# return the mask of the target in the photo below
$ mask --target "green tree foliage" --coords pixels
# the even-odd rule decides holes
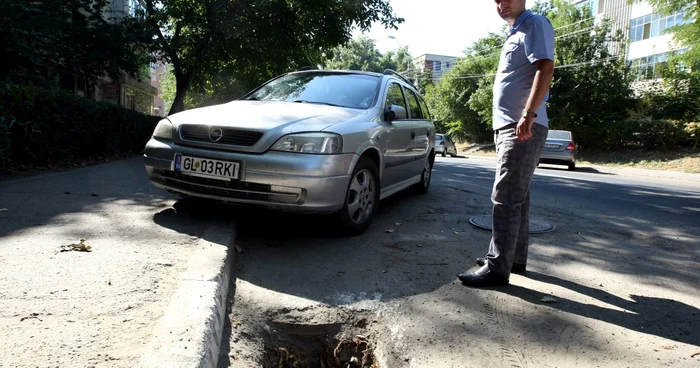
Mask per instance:
[[[569,130],[573,131],[582,147],[595,149],[604,144],[608,125],[626,119],[632,106],[630,83],[623,55],[611,56],[608,46],[614,43],[622,44],[624,40],[622,34],[613,34],[609,21],[605,20],[596,25],[590,9],[586,7],[578,8],[563,0],[555,0],[547,3],[541,1],[535,5],[534,11],[547,16],[557,30],[555,44],[555,72],[551,87],[548,111],[551,128]]]
[[[108,22],[104,15],[106,2],[86,0],[49,0],[45,1],[3,0],[0,5],[0,51],[4,56],[3,61],[4,67],[0,69],[0,79],[40,85],[51,85],[48,70],[53,70],[59,75],[68,77],[77,76],[83,79],[89,93],[97,78],[106,75],[116,79],[122,70],[135,77],[139,76],[141,69],[150,59],[147,49],[140,47],[143,36],[130,20]]]
[[[686,20],[692,21],[670,28],[665,32],[673,32],[675,40],[681,45],[687,48],[687,52],[669,57],[668,61],[657,65],[658,74],[664,79],[651,82],[643,95],[642,102],[642,113],[654,119],[670,119],[683,121],[687,126],[685,130],[694,136],[697,147],[697,123],[700,119],[700,64],[700,51],[697,46],[700,39],[700,24],[698,20],[700,13],[700,3],[693,0],[673,0],[669,1],[649,0],[657,13],[672,14],[684,10]]]
[[[622,35],[612,33],[609,23],[605,21],[595,25],[590,9],[574,7],[564,0],[537,2],[532,11],[548,17],[556,30],[555,51],[555,72],[551,87],[548,110],[551,128],[572,130],[583,147],[595,147],[604,140],[607,124],[626,118],[631,107],[631,93],[623,56],[614,56],[609,53],[608,46],[616,42],[622,42]],[[479,40],[465,51],[466,56],[460,59],[454,68],[443,77],[435,87],[430,89],[427,98],[437,118],[444,123],[450,134],[463,140],[482,142],[491,140],[493,82],[501,47],[506,35],[493,33]]]
[[[350,40],[350,32],[354,26],[367,30],[373,22],[378,21],[388,28],[394,28],[404,20],[395,16],[387,0],[257,0],[251,1],[223,0],[192,1],[188,0],[146,0],[147,20],[154,35],[154,49],[172,65],[176,81],[176,93],[170,113],[183,110],[185,96],[190,87],[201,87],[218,76],[233,76],[248,89],[277,74],[308,65],[316,65],[323,62],[323,53]]]
[[[329,54],[332,56],[325,62],[325,69],[357,70],[361,71],[382,72],[387,69],[391,69],[400,72],[407,72],[410,67],[412,59],[411,55],[408,51],[408,47],[402,47],[396,50],[389,51],[383,54],[377,49],[375,40],[364,36],[359,36],[334,49]]]
[[[479,40],[465,51],[466,56],[457,61],[454,68],[444,75],[434,87],[428,87],[426,91],[426,99],[437,122],[451,135],[458,140],[477,141],[487,141],[491,135],[491,116],[493,76],[498,63],[498,52],[504,36],[500,34],[491,33],[487,36]]]

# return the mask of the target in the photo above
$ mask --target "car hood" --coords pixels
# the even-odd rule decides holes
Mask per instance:
[[[308,103],[297,103],[278,101],[263,101],[237,100],[229,103],[184,111],[167,117],[176,127],[183,124],[201,124],[237,128],[265,133],[271,132],[276,135],[282,135],[296,132],[315,131],[320,131],[332,125],[368,113],[363,110]]]

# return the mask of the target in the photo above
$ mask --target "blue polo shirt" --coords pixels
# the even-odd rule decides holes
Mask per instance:
[[[519,16],[514,24],[510,29],[502,50],[493,91],[493,130],[499,129],[509,124],[516,123],[520,120],[530,94],[537,69],[535,62],[542,59],[554,60],[554,30],[550,22],[545,16],[534,14],[529,10],[527,10]],[[548,128],[548,119],[545,104],[549,97],[549,93],[547,93],[542,103],[535,111],[538,116],[534,121]]]

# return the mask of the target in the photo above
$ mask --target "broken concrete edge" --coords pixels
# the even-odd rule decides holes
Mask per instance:
[[[197,244],[197,248],[193,253],[186,272],[181,276],[179,284],[164,314],[159,321],[140,361],[139,367],[216,368],[222,341],[230,280],[235,254],[235,223],[218,221],[210,224]]]

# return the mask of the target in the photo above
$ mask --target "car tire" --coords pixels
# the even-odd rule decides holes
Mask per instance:
[[[575,162],[570,162],[568,165],[568,170],[570,171],[574,171],[576,168]]]
[[[421,176],[421,180],[420,182],[409,187],[411,192],[415,194],[422,195],[429,193],[430,186],[432,179],[432,169],[434,165],[434,155],[430,155],[425,161],[424,167]]]
[[[446,150],[443,150],[441,154],[443,156],[441,157],[446,157]]]
[[[380,189],[379,174],[377,166],[369,157],[361,157],[354,169],[349,183],[347,188],[343,207],[338,214],[340,229],[344,235],[353,236],[362,234],[369,228],[375,217],[378,210],[380,197]]]

